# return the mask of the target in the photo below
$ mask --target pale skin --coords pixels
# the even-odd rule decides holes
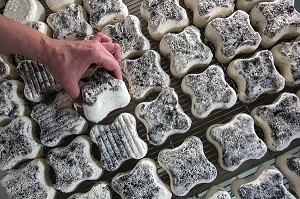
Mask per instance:
[[[80,90],[78,83],[82,76],[91,64],[95,64],[112,73],[117,79],[122,79],[122,75],[119,63],[121,60],[120,48],[118,44],[112,42],[110,38],[101,33],[97,33],[89,40],[74,41],[66,40],[59,40],[53,39],[27,26],[12,20],[0,14],[0,53],[5,53],[22,55],[30,59],[37,61],[45,66],[75,102],[81,104],[82,100]]]

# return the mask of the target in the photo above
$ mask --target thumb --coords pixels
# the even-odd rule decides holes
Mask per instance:
[[[82,105],[82,101],[83,102],[80,90],[78,83],[79,82],[72,81],[70,82],[69,82],[65,85],[63,85],[63,86],[65,90],[70,96],[73,100],[75,102],[80,105]]]

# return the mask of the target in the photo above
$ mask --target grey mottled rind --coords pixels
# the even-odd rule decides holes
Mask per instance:
[[[54,199],[56,194],[56,190],[52,186],[50,178],[48,177],[50,174],[50,169],[45,160],[43,159],[36,159],[21,167],[19,169],[15,169],[7,171],[2,178],[1,181],[2,186],[5,188],[8,194],[9,198],[18,199],[30,198],[31,199]]]
[[[143,0],[140,7],[140,11],[143,18],[148,21],[148,30],[151,37],[156,40],[160,40],[164,34],[171,32],[177,32],[182,30],[189,25],[189,20],[185,8],[181,7],[178,0],[165,0],[163,1],[159,0]]]
[[[27,60],[25,61],[21,61],[18,65],[17,67],[18,73],[23,79],[25,84],[24,92],[24,96],[29,100],[35,102],[39,102],[44,100],[52,94],[61,91],[62,89],[61,85],[57,82],[47,69],[43,65],[31,60]]]
[[[112,124],[108,125],[96,125],[91,129],[90,136],[92,141],[99,147],[101,156],[101,164],[104,169],[109,171],[113,171],[119,168],[121,164],[130,159],[140,159],[144,157],[147,153],[148,149],[147,145],[139,136],[137,132],[136,125],[136,121],[133,115],[126,113],[121,113]]]
[[[96,180],[100,177],[102,173],[102,169],[99,163],[92,157],[91,152],[91,146],[92,144],[90,140],[87,136],[79,136],[72,141],[68,146],[61,148],[56,148],[49,151],[47,155],[47,163],[52,166],[55,172],[56,176],[56,184],[54,184],[54,188],[63,192],[72,192],[78,187],[81,182],[89,180]]]
[[[150,102],[145,102],[138,104],[135,110],[136,116],[146,126],[147,132],[147,137],[150,143],[156,145],[160,145],[164,143],[168,137],[174,134],[179,133],[186,133],[191,126],[192,121],[189,116],[185,114],[181,107],[179,103],[178,97],[176,93],[173,88],[164,88],[156,99]]]
[[[74,194],[71,196],[66,199],[111,199],[113,198],[112,193],[112,191],[111,191],[108,183],[106,182],[99,182],[91,188],[91,190],[86,193],[78,193]]]
[[[219,157],[218,160],[221,167],[226,170],[231,171],[235,170],[244,162],[251,159],[259,159],[263,157],[267,151],[267,147],[265,143],[256,135],[254,128],[254,122],[251,116],[244,114],[238,114],[229,122],[225,124],[219,124],[213,125],[208,128],[206,136],[209,142],[210,142],[217,148]]]
[[[156,171],[157,169],[155,163],[152,159],[144,158],[138,162],[136,166],[130,171],[124,173],[120,173],[115,176],[112,180],[111,184],[114,191],[120,195],[122,199],[139,199],[143,198],[156,199],[171,199],[172,194],[168,187],[163,181],[158,178]]]
[[[25,98],[23,93],[24,85],[23,83],[16,80],[8,80],[0,84],[0,115],[14,118],[15,117],[24,115],[27,116],[30,114],[29,108],[27,104],[24,100]]]
[[[35,130],[35,126],[31,119],[25,116],[21,116],[14,119],[5,127],[0,127],[0,170],[4,170],[11,169],[18,165],[20,163],[24,162],[25,160],[37,158],[41,156],[42,150],[42,145],[36,142],[35,135],[34,136]]]
[[[226,109],[232,107],[236,103],[237,99],[236,94],[234,90],[225,80],[224,73],[221,67],[217,65],[211,65],[203,73],[197,74],[190,74],[184,77],[181,83],[182,90],[192,98],[192,108],[191,106],[192,114],[197,118],[204,118],[208,116],[213,110],[218,109]]]
[[[300,50],[300,41],[296,42],[284,42],[273,47],[271,51],[274,57],[275,63],[281,72],[281,73],[285,78],[286,84],[289,86],[293,86],[300,85],[300,56],[299,58]]]
[[[267,94],[276,93],[284,89],[285,84],[285,80],[283,76],[277,71],[274,63],[274,59],[271,52],[267,50],[257,52],[254,56],[244,59],[238,59],[231,62],[227,68],[227,74],[237,83],[238,87],[238,95],[240,100],[245,103],[249,103],[254,101],[259,98],[262,94]]]
[[[125,83],[121,80],[115,78],[109,74],[105,70],[98,70],[91,76],[82,82],[82,87],[81,89],[83,101],[83,107],[84,113],[87,119],[88,120],[97,123],[101,121],[111,112],[119,108],[122,108],[128,105],[130,101],[130,96],[126,87]]]
[[[110,37],[112,40],[120,45],[121,56],[123,60],[126,59],[134,58],[134,57],[142,55],[145,51],[150,49],[151,48],[149,40],[144,36],[141,30],[141,26],[140,21],[137,17],[133,15],[129,15],[122,21],[114,25],[109,25],[105,26],[102,30],[102,34],[103,33]]]
[[[291,142],[295,139],[300,138],[300,122],[300,101],[298,97],[294,94],[290,93],[282,93],[273,104],[268,105],[264,105],[257,107],[252,110],[251,114],[254,119],[256,124],[262,129],[265,136],[265,142],[270,150],[276,151],[280,151],[288,147]]]
[[[237,179],[233,181],[231,185],[231,189],[235,196],[239,199],[255,199],[259,198],[264,199],[296,199],[284,186],[283,181],[283,177],[281,173],[275,168],[268,165],[263,165],[258,168],[255,174],[247,178],[243,179]]]
[[[128,16],[128,11],[127,6],[121,1],[123,0],[109,0],[111,1],[103,0],[83,0],[84,6],[87,11],[90,15],[89,21],[93,28],[98,29],[96,30],[101,31],[105,25],[109,24],[113,24],[119,22],[124,19]]]
[[[86,120],[82,117],[77,112],[73,107],[73,103],[71,98],[65,93],[60,93],[51,104],[47,105],[48,104],[39,104],[35,105],[31,113],[31,117],[36,121],[37,121],[41,129],[40,136],[41,143],[48,147],[52,147],[56,146],[60,144],[64,138],[70,135],[75,135],[80,134],[87,130],[88,126]]]
[[[189,136],[191,137],[186,138],[184,142],[179,146],[173,149],[165,149],[161,151],[158,156],[158,161],[161,166],[167,171],[170,177],[171,181],[171,187],[172,191],[175,195],[182,196],[186,195],[193,187],[201,183],[210,183],[216,178],[217,174],[217,169],[206,157],[203,150],[203,145],[200,139],[194,136]]]
[[[52,37],[52,33],[53,34],[52,30],[45,22],[39,21],[34,21],[30,23],[29,26],[30,27],[50,37]]]
[[[129,91],[133,99],[137,100],[141,100],[145,98],[152,92],[161,91],[162,87],[171,85],[170,78],[166,72],[162,68],[160,64],[161,59],[159,53],[153,50],[149,50],[143,54],[140,58],[133,60],[124,60],[121,64],[121,68],[125,78],[127,79],[129,86]]]
[[[53,38],[58,39],[80,40],[83,39],[88,36],[93,34],[94,32],[91,26],[88,24],[87,19],[88,19],[87,14],[85,10],[81,5],[75,4],[71,4],[65,9],[57,13],[53,13],[48,16],[47,21],[48,25],[53,29]]]
[[[299,199],[300,195],[300,152],[295,153],[297,154],[285,154],[281,155],[276,158],[276,166],[282,173],[287,179],[289,183],[289,185],[291,189],[298,197]]]
[[[215,55],[218,61],[222,63],[227,63],[231,61],[235,56],[239,54],[250,53],[256,50],[261,42],[261,37],[258,32],[257,32],[252,28],[248,14],[244,11],[238,10],[230,16],[226,18],[218,18],[214,19],[206,26],[205,31],[205,36],[208,41],[212,42],[216,49]]]
[[[206,194],[204,198],[205,199],[231,199],[231,197],[229,193],[223,188],[217,185],[215,185],[211,187]]]
[[[213,55],[211,49],[202,42],[200,36],[200,32],[197,28],[193,26],[189,26],[181,32],[177,34],[171,33],[165,34],[160,42],[160,52],[170,59],[170,70],[174,77],[180,78],[187,74],[187,72],[197,67],[202,67],[206,66],[211,62]]]
[[[251,10],[257,3],[262,2],[267,2],[276,1],[274,0],[236,0],[236,5],[237,9],[242,10],[248,12],[252,11]]]
[[[300,35],[300,13],[296,11],[294,4],[294,0],[276,0],[273,2],[260,2],[254,6],[250,13],[251,23],[258,31],[262,38],[261,46],[265,48],[268,48],[272,46],[281,39],[286,38],[294,38]]]
[[[11,62],[13,60],[10,60],[8,56],[0,54],[0,83],[2,83],[4,81],[12,79],[17,79],[18,76],[16,68]]]
[[[205,27],[212,19],[221,17],[223,18],[228,16],[232,14],[234,10],[235,4],[235,0],[185,0],[184,2],[187,7],[192,10],[193,14],[193,24],[198,27],[201,28],[205,28]]]

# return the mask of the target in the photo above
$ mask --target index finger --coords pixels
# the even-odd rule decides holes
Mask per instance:
[[[90,38],[90,40],[96,40],[100,42],[110,42],[111,44],[112,40],[112,39],[106,35],[100,32],[97,32],[95,35]]]

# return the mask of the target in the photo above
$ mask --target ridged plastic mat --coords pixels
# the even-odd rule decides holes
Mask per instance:
[[[240,175],[247,175],[255,170],[256,167],[266,162],[274,165],[274,158],[281,154],[291,150],[295,151],[299,150],[298,146],[300,146],[300,139],[293,142],[290,145],[286,150],[279,152],[274,152],[268,151],[262,159],[258,160],[249,160],[242,164],[237,170],[230,172],[222,169],[217,162],[218,156],[216,148],[206,140],[206,132],[207,128],[214,124],[229,122],[237,113],[245,113],[249,114],[254,107],[265,104],[270,104],[283,92],[287,92],[296,93],[300,88],[300,86],[292,87],[285,87],[285,89],[279,93],[268,95],[264,95],[254,102],[249,104],[245,104],[239,101],[232,108],[225,110],[219,110],[213,111],[206,119],[197,119],[191,115],[191,100],[187,95],[182,92],[180,85],[182,79],[174,78],[170,72],[168,59],[161,55],[161,64],[163,68],[171,77],[171,87],[173,87],[177,93],[180,100],[180,104],[185,113],[189,115],[192,119],[192,125],[189,131],[184,134],[172,135],[162,146],[154,146],[149,143],[147,139],[145,126],[141,122],[137,120],[137,127],[139,136],[147,143],[149,149],[146,157],[151,158],[157,162],[158,153],[165,148],[173,148],[178,146],[184,141],[186,137],[193,135],[198,137],[202,140],[205,154],[210,161],[218,168],[218,176],[212,183],[206,184],[201,184],[193,188],[186,196],[182,197],[173,196],[173,198],[183,198],[192,197],[198,195],[202,195],[213,185],[221,185],[230,192],[230,183],[232,179]],[[123,2],[128,6],[129,14],[137,16],[140,20],[143,34],[150,40],[152,49],[159,52],[159,42],[152,40],[149,35],[147,29],[147,22],[140,16],[140,0],[124,0]],[[129,160],[122,165],[116,172],[109,172],[105,171],[103,176],[99,180],[111,182],[110,181],[117,173],[131,170],[139,160]],[[127,112],[135,115],[134,112],[136,105],[141,102],[130,101],[132,102],[125,108],[116,111],[112,113],[101,123],[108,124],[112,122],[121,112]],[[170,185],[170,180],[168,175],[157,163],[159,177],[166,183]],[[77,192],[86,192],[93,186],[95,182],[85,182],[77,190]],[[180,4],[187,10],[190,21],[190,25],[192,25],[192,12],[186,8],[182,0],[180,0]],[[237,87],[233,81],[226,75],[226,81],[237,91]],[[93,155],[98,159],[100,159],[100,155],[96,146],[93,146]],[[155,93],[145,99],[144,101],[150,101],[156,98],[159,93]],[[256,125],[255,129],[258,136],[263,139],[263,133]],[[41,0],[41,2],[47,10],[47,16],[51,13],[44,0]],[[224,70],[226,74],[226,65],[220,64],[215,60],[213,60],[212,64],[219,64]],[[65,198],[72,194],[65,194],[59,193],[58,198]],[[204,69],[196,69],[188,73],[199,73],[204,71]],[[207,45],[213,50],[214,48],[210,43],[206,42]],[[251,57],[254,53],[253,54],[240,56],[238,57]],[[114,198],[120,198],[119,194],[114,193]],[[201,30],[202,34],[202,40],[205,41],[203,34],[203,30]],[[54,176],[52,170],[52,180]]]

